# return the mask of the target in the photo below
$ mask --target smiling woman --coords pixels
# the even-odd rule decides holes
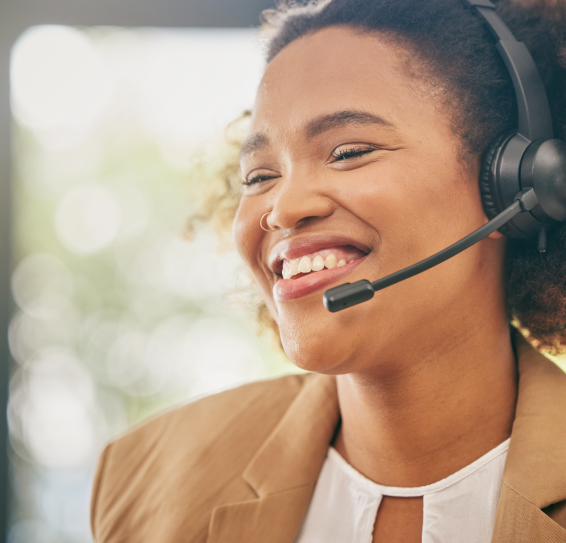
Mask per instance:
[[[566,433],[566,376],[509,326],[514,317],[535,343],[560,351],[566,342],[566,227],[548,211],[544,188],[564,183],[565,143],[552,137],[566,137],[565,7],[523,6],[504,0],[496,3],[453,0],[328,0],[280,7],[267,15],[268,62],[251,115],[249,134],[240,151],[242,188],[233,222],[233,237],[239,252],[258,283],[287,355],[310,374],[253,384],[204,399],[154,419],[108,446],[101,459],[92,501],[93,530],[97,541],[343,543],[456,541],[460,543],[566,541]],[[522,216],[446,262],[378,293],[371,302],[337,314],[328,312],[321,302],[325,290],[343,283],[385,276],[427,258],[481,227],[499,212],[500,191],[517,148],[522,150],[513,178],[517,186],[505,208],[519,198]],[[550,114],[542,107],[535,116],[515,98],[514,82],[498,50],[515,50],[508,66],[530,65],[530,54],[517,43],[503,22],[528,46],[538,67],[550,101]],[[546,94],[532,69],[522,91],[546,105]],[[525,224],[535,224],[539,249],[548,249],[541,255]],[[527,193],[541,199],[531,208],[522,199]],[[540,161],[538,151],[549,146],[557,150]],[[546,134],[533,137],[547,119]],[[497,49],[489,28],[502,39]]]

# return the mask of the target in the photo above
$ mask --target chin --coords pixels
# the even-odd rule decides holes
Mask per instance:
[[[285,352],[291,361],[298,367],[304,370],[318,373],[334,375],[348,373],[344,363],[351,357],[348,346],[337,340],[342,336],[338,333],[334,333],[326,327],[320,326],[316,327],[306,326],[304,322],[292,326],[280,325],[281,342]]]
[[[341,364],[336,364],[334,360],[330,361],[326,358],[319,356],[318,357],[312,356],[305,356],[304,353],[296,352],[287,349],[283,343],[286,354],[294,365],[303,370],[316,373],[331,375],[336,375],[348,373],[348,371],[341,369]]]

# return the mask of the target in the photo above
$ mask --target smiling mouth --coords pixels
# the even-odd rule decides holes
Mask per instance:
[[[278,267],[275,271],[278,277],[273,287],[273,292],[276,300],[281,302],[288,301],[328,288],[337,282],[343,280],[360,264],[366,259],[367,253],[351,245],[344,245],[324,249],[292,259],[284,259],[279,261]]]
[[[366,256],[364,252],[350,245],[331,248],[319,251],[290,260],[284,258],[281,272],[283,279],[290,279],[295,280],[311,274],[325,270],[329,270],[342,267]]]

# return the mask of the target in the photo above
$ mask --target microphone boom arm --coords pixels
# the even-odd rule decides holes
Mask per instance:
[[[528,211],[539,203],[533,188],[520,191],[515,197],[514,203],[507,208],[490,221],[467,236],[435,254],[419,262],[373,282],[363,280],[352,283],[346,283],[328,290],[323,294],[323,303],[330,312],[336,312],[371,299],[376,292],[427,270],[462,252],[500,228],[506,223],[522,212]]]

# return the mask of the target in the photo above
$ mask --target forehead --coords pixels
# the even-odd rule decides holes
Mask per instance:
[[[398,46],[378,34],[362,33],[346,27],[331,27],[296,40],[283,49],[269,64],[260,85],[252,116],[252,134],[304,129],[307,123],[314,118],[338,111],[353,110],[370,112],[396,126],[416,113],[420,107],[413,103],[420,98],[414,91],[413,83],[406,69],[406,53]]]

